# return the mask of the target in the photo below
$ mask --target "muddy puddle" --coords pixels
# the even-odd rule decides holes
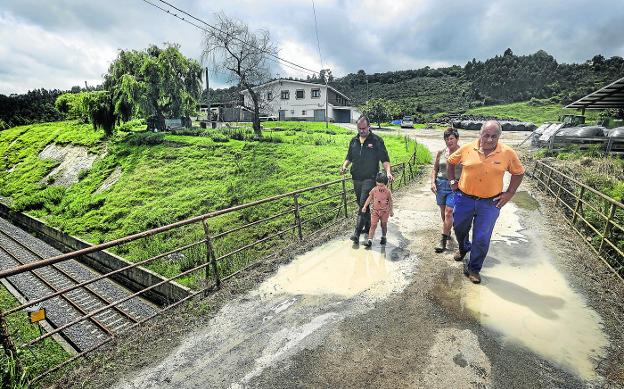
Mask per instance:
[[[262,284],[260,291],[262,295],[282,293],[296,295],[333,295],[349,298],[364,292],[369,295],[379,297],[386,296],[406,284],[406,267],[403,250],[397,246],[398,241],[394,235],[390,235],[388,245],[382,246],[375,239],[373,248],[366,248],[362,245],[356,246],[349,240],[333,240],[296,258],[293,262],[280,268],[277,274]]]
[[[503,341],[523,346],[540,356],[555,363],[587,380],[596,379],[595,366],[604,355],[608,340],[603,330],[599,315],[588,306],[584,297],[572,289],[565,277],[554,265],[554,261],[534,231],[523,229],[520,220],[520,209],[533,210],[540,205],[525,191],[518,200],[505,206],[502,211],[493,235],[491,247],[481,273],[483,280],[481,286],[469,283],[459,268],[449,269],[441,276],[432,292],[434,299],[451,312],[464,319],[469,318],[478,320],[482,325],[499,333]]]
[[[531,211],[539,209],[539,202],[526,191],[518,191],[514,196],[511,201],[514,204],[519,208],[524,210]]]

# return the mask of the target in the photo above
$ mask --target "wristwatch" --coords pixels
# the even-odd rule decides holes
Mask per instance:
[[[458,182],[457,181],[453,179],[454,180],[450,180],[449,183],[450,185],[454,185]]]

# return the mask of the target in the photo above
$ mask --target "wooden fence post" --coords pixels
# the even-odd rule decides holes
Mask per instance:
[[[293,197],[294,199],[294,213],[296,225],[297,225],[298,237],[300,241],[303,239],[302,231],[302,227],[298,200],[298,195],[296,192]]]
[[[346,182],[346,178],[343,174],[342,181],[342,199],[344,207],[344,217],[347,218],[348,218],[348,210],[347,201]]]
[[[574,225],[576,223],[579,210],[581,207],[582,201],[582,197],[585,191],[585,187],[583,186],[581,186],[580,192],[577,198],[577,201],[574,210],[573,214],[572,223]]]
[[[220,288],[221,282],[218,270],[216,259],[212,242],[209,231],[208,223],[205,219],[202,221],[206,238],[207,262],[208,260],[210,264],[208,267],[208,262],[206,268],[206,281],[208,281],[209,275],[209,267],[211,267],[213,271],[214,275],[215,283],[218,289]]]
[[[611,228],[611,222],[615,214],[616,208],[615,209],[615,204],[611,203],[609,214],[607,219],[606,220],[606,224],[604,229],[602,239],[599,248],[598,252],[600,253],[602,250],[604,246],[605,241],[610,232]]]
[[[546,186],[548,190],[550,190],[550,186],[551,178],[553,171],[552,167],[549,171],[546,182]],[[554,192],[553,190],[552,192]]]
[[[558,188],[555,202],[555,206],[558,206],[559,201],[563,201],[560,198],[561,191],[564,184],[564,180],[562,179],[566,178],[560,175],[560,181],[558,181]]]

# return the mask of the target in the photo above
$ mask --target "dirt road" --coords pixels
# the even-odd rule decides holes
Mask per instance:
[[[452,260],[452,251],[436,255],[432,249],[439,235],[438,211],[425,179],[402,190],[390,225],[389,244],[384,248],[376,241],[372,249],[352,246],[345,233],[286,264],[256,288],[231,300],[207,323],[182,339],[174,349],[144,368],[124,374],[116,383],[118,388],[215,388],[368,387],[467,388],[478,387],[511,388],[594,387],[624,382],[619,362],[622,312],[611,308],[604,296],[609,275],[575,240],[555,218],[526,192],[520,193],[501,212],[480,286],[469,283],[462,274],[460,265]],[[442,147],[439,130],[418,138],[433,150]],[[600,276],[590,277],[582,270],[590,267]]]

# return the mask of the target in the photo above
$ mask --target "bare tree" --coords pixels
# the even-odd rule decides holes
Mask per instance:
[[[223,12],[216,14],[215,29],[208,29],[204,34],[203,60],[212,59],[215,67],[226,70],[231,77],[230,82],[236,82],[240,88],[248,90],[253,104],[253,128],[256,136],[262,136],[259,117],[262,101],[260,94],[251,88],[270,80],[269,56],[277,54],[277,48],[271,43],[268,31],[260,30],[256,32],[250,31],[248,25],[225,15]]]

